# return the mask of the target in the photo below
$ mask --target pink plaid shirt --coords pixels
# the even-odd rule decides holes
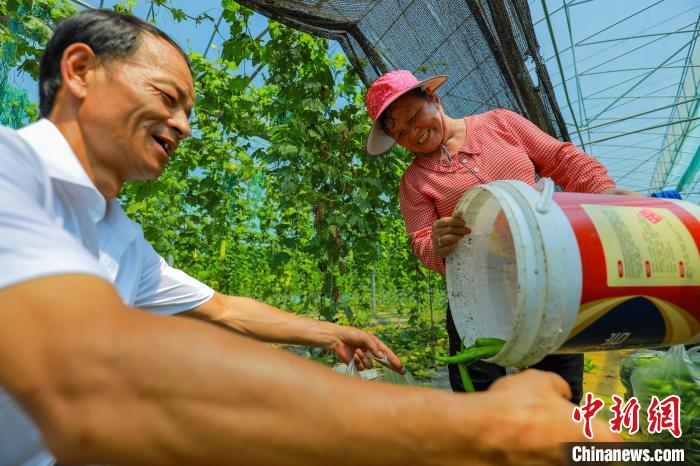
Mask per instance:
[[[445,271],[444,260],[433,253],[431,227],[438,218],[451,216],[456,204],[464,192],[477,185],[497,180],[520,180],[532,185],[536,184],[535,175],[551,178],[566,191],[596,193],[615,186],[614,180],[607,175],[607,170],[595,159],[568,142],[562,142],[548,135],[528,120],[509,110],[498,109],[466,117],[467,137],[463,145],[450,162],[418,155],[403,175],[400,186],[400,206],[408,234],[411,238],[414,253],[426,266],[444,275]]]

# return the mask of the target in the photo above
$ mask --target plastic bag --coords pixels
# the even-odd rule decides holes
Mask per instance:
[[[624,398],[627,400],[633,396],[633,390],[630,378],[633,371],[641,365],[645,365],[653,361],[657,361],[665,354],[663,351],[649,350],[644,350],[629,354],[623,358],[620,364],[619,375],[621,382],[626,390]]]
[[[349,376],[362,378],[366,380],[377,380],[393,384],[402,385],[415,385],[415,381],[412,375],[408,370],[403,374],[398,374],[390,368],[390,364],[387,357],[379,358],[369,353],[365,353],[372,359],[382,364],[374,367],[376,368],[359,371],[356,367],[354,358],[347,366],[338,366],[341,368],[345,367],[344,373]]]
[[[682,345],[678,345],[671,348],[659,358],[649,358],[632,371],[630,380],[633,391],[641,406],[640,417],[646,432],[647,412],[652,396],[656,396],[660,401],[670,395],[679,395],[681,402],[681,415],[680,424],[683,436],[676,440],[667,430],[657,433],[648,435],[649,440],[657,442],[671,442],[680,444],[686,451],[686,464],[700,465],[700,365],[696,364],[698,351],[697,347],[690,350],[690,356]]]
[[[687,352],[688,356],[691,360],[696,366],[700,367],[700,345],[699,345],[687,350]]]

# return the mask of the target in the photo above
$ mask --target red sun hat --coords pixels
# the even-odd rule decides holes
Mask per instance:
[[[366,107],[369,114],[374,123],[369,134],[366,144],[366,151],[368,155],[377,156],[384,154],[392,148],[396,141],[382,129],[379,120],[384,111],[394,102],[403,95],[412,90],[419,87],[424,90],[433,91],[446,82],[448,77],[444,75],[439,75],[420,81],[408,70],[395,70],[387,73],[378,78],[369,88],[366,98]]]

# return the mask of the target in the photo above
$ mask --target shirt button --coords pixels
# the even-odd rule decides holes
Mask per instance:
[[[468,159],[463,159],[462,158],[461,163],[464,164],[468,163]]]
[[[472,170],[474,173],[478,173],[479,171],[479,167],[475,167],[473,168],[472,169]]]

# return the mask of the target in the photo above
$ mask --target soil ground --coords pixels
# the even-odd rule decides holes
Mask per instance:
[[[615,394],[624,398],[625,390],[619,378],[619,369],[621,360],[628,354],[636,350],[624,350],[620,351],[587,353],[587,357],[596,365],[590,372],[584,374],[584,394],[589,391],[596,396],[605,400],[607,406],[607,401]]]

